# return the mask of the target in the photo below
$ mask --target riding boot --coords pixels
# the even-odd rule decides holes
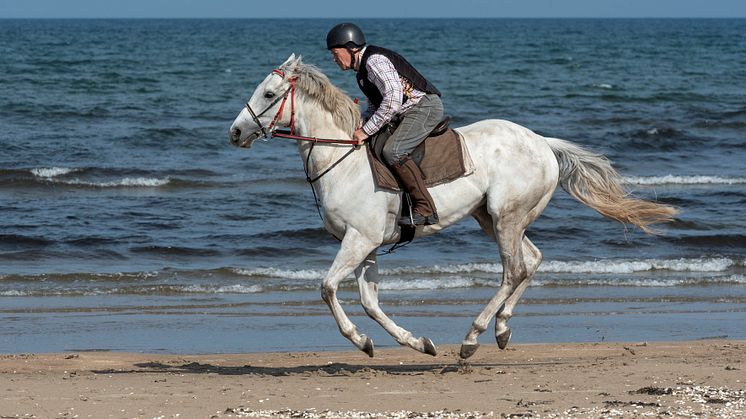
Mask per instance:
[[[394,163],[391,168],[394,173],[400,181],[404,190],[409,194],[412,200],[412,219],[405,217],[400,218],[399,225],[430,225],[438,223],[438,218],[435,206],[424,182],[422,173],[419,167],[412,159],[407,156]]]

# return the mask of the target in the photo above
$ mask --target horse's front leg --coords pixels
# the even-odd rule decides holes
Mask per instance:
[[[411,332],[399,326],[385,314],[379,305],[378,294],[378,271],[377,266],[376,255],[375,250],[368,255],[359,267],[354,271],[357,278],[362,305],[368,315],[382,326],[399,344],[408,346],[420,352],[434,356],[437,354],[436,348],[430,339],[425,337],[419,338],[415,338]]]
[[[336,257],[322,284],[321,296],[331,310],[342,335],[351,341],[356,347],[372,357],[374,352],[374,348],[372,340],[357,331],[356,327],[347,316],[337,298],[337,292],[340,282],[362,263],[366,256],[379,246],[353,228],[348,227]]]

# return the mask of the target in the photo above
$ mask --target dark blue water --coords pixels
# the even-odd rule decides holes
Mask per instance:
[[[292,53],[301,54],[352,95],[359,96],[352,73],[340,73],[324,47],[324,36],[335,20],[0,20],[0,318],[0,352],[85,348],[206,352],[347,347],[318,296],[317,287],[339,243],[323,230],[294,144],[277,140],[243,151],[227,145],[227,129],[256,85]],[[400,51],[443,92],[444,103],[456,127],[487,118],[509,119],[546,135],[573,141],[608,155],[638,195],[677,206],[682,214],[657,237],[648,236],[597,215],[560,191],[528,233],[546,257],[513,322],[516,341],[687,339],[714,336],[746,337],[739,323],[746,319],[746,174],[746,20],[681,19],[401,20],[359,20],[371,42]],[[381,259],[383,305],[410,327],[441,341],[457,342],[499,283],[500,271],[497,249],[470,220]],[[343,295],[356,319],[380,344],[392,344],[387,336],[378,336],[357,307],[351,283]],[[427,321],[437,315],[451,328]],[[323,330],[309,338],[307,330]]]

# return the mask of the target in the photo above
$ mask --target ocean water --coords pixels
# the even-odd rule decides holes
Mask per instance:
[[[250,150],[232,148],[227,141],[227,129],[257,84],[293,52],[314,64],[351,95],[359,96],[352,73],[339,72],[324,47],[324,36],[335,20],[0,20],[0,352],[36,352],[74,350],[116,350],[182,352],[350,349],[319,297],[318,287],[339,246],[323,229],[294,144],[280,139],[257,144]],[[488,118],[508,119],[546,135],[573,141],[610,157],[636,195],[677,206],[682,213],[657,236],[649,236],[600,216],[560,191],[527,233],[546,257],[511,321],[514,342],[701,339],[713,336],[746,339],[746,162],[746,20],[652,19],[500,19],[420,20],[360,19],[370,41],[402,52],[439,88],[455,127]],[[499,285],[501,268],[497,250],[471,219],[381,258],[383,308],[405,327],[441,343],[457,343]],[[341,297],[352,318],[380,346],[396,345],[359,307],[354,282],[344,282]]]

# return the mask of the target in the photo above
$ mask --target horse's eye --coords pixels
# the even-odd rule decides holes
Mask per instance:
[[[275,95],[276,94],[270,91],[269,91],[264,94],[264,96],[265,98],[270,99],[274,97]]]

